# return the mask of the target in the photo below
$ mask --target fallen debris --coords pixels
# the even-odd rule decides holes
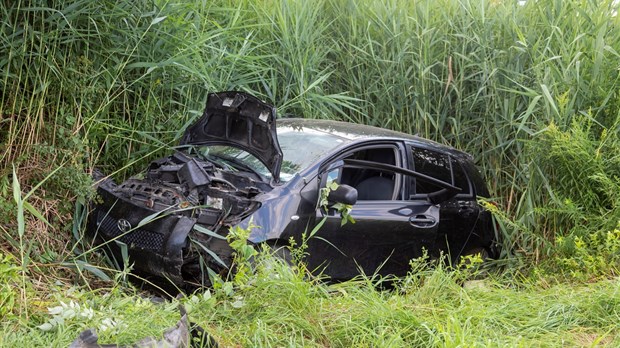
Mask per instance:
[[[122,347],[144,348],[217,348],[218,344],[212,336],[207,333],[199,326],[189,322],[186,310],[181,304],[179,308],[181,315],[180,319],[175,326],[166,330],[163,335],[163,339],[159,341],[152,337],[145,338],[134,344],[126,346],[122,346],[114,344],[99,344],[97,335],[95,329],[88,329],[80,333],[78,337],[72,342],[69,348],[124,348]]]

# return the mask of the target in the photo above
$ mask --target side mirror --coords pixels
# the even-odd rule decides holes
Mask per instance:
[[[329,203],[340,203],[350,205],[354,205],[358,198],[358,193],[356,189],[350,186],[345,184],[340,184],[336,190],[330,191],[328,198]]]

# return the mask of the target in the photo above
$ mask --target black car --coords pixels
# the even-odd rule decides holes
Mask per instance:
[[[480,253],[495,257],[495,231],[491,215],[477,203],[477,196],[488,197],[488,191],[470,155],[446,146],[415,136],[373,127],[334,121],[302,119],[277,119],[275,108],[250,95],[240,92],[221,92],[209,94],[204,115],[186,131],[176,152],[168,157],[153,161],[144,173],[117,185],[111,180],[102,180],[98,187],[98,198],[90,215],[87,231],[96,242],[104,245],[118,259],[125,252],[139,274],[166,279],[178,286],[209,284],[208,272],[227,273],[232,261],[232,250],[225,237],[233,226],[247,227],[252,222],[259,227],[251,231],[249,242],[257,245],[282,246],[293,240],[299,243],[303,233],[311,230],[321,221],[325,220],[314,236],[307,241],[307,263],[309,268],[337,280],[351,279],[360,273],[402,276],[409,270],[411,259],[421,256],[425,248],[432,257],[446,252],[453,260],[462,255]],[[355,222],[341,225],[342,215],[332,206],[338,203],[353,205],[350,214]],[[338,189],[331,192],[326,205],[321,205],[321,191],[331,182],[339,183]]]

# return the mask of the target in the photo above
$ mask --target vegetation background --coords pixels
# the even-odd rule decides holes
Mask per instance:
[[[620,22],[614,0],[475,1],[471,0],[217,0],[207,1],[123,0],[2,0],[0,4],[0,286],[1,345],[26,346],[50,345],[66,346],[84,327],[99,327],[106,339],[128,344],[148,333],[156,335],[176,321],[175,304],[155,306],[124,287],[125,272],[114,272],[78,248],[84,217],[83,203],[92,196],[90,172],[96,166],[118,178],[126,177],[175,144],[185,127],[201,114],[207,92],[238,89],[250,92],[277,106],[280,114],[344,120],[414,133],[473,153],[490,186],[493,197],[487,204],[501,225],[503,256],[479,288],[461,287],[482,272],[476,266],[458,271],[412,265],[412,273],[395,292],[382,292],[374,288],[372,278],[331,287],[305,279],[303,270],[272,269],[185,301],[193,309],[192,318],[202,323],[226,346],[571,346],[620,345],[620,286],[617,279],[620,262]]]

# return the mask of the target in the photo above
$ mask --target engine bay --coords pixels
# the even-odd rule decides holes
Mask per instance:
[[[172,155],[151,162],[145,173],[132,177],[118,185],[108,178],[99,185],[99,193],[103,201],[96,211],[95,227],[91,229],[107,240],[117,241],[132,248],[134,254],[157,252],[161,260],[152,259],[140,266],[136,265],[138,271],[165,275],[177,285],[192,286],[203,286],[209,283],[208,273],[224,275],[232,262],[233,252],[226,238],[229,229],[260,207],[260,201],[254,200],[256,196],[273,188],[259,175],[217,162],[199,158],[179,151]],[[115,246],[109,245],[110,251],[117,256],[121,254]]]
[[[143,177],[133,177],[116,186],[113,190],[116,194],[137,204],[157,211],[172,209],[183,215],[196,217],[199,223],[210,225],[215,222],[201,216],[203,211],[210,216],[215,212],[222,212],[226,217],[226,223],[233,224],[247,216],[257,208],[259,203],[252,200],[255,196],[272,188],[264,182],[251,177],[251,173],[226,170],[209,161],[204,161],[189,156],[182,152],[177,152],[171,156],[154,161],[149,166]]]

